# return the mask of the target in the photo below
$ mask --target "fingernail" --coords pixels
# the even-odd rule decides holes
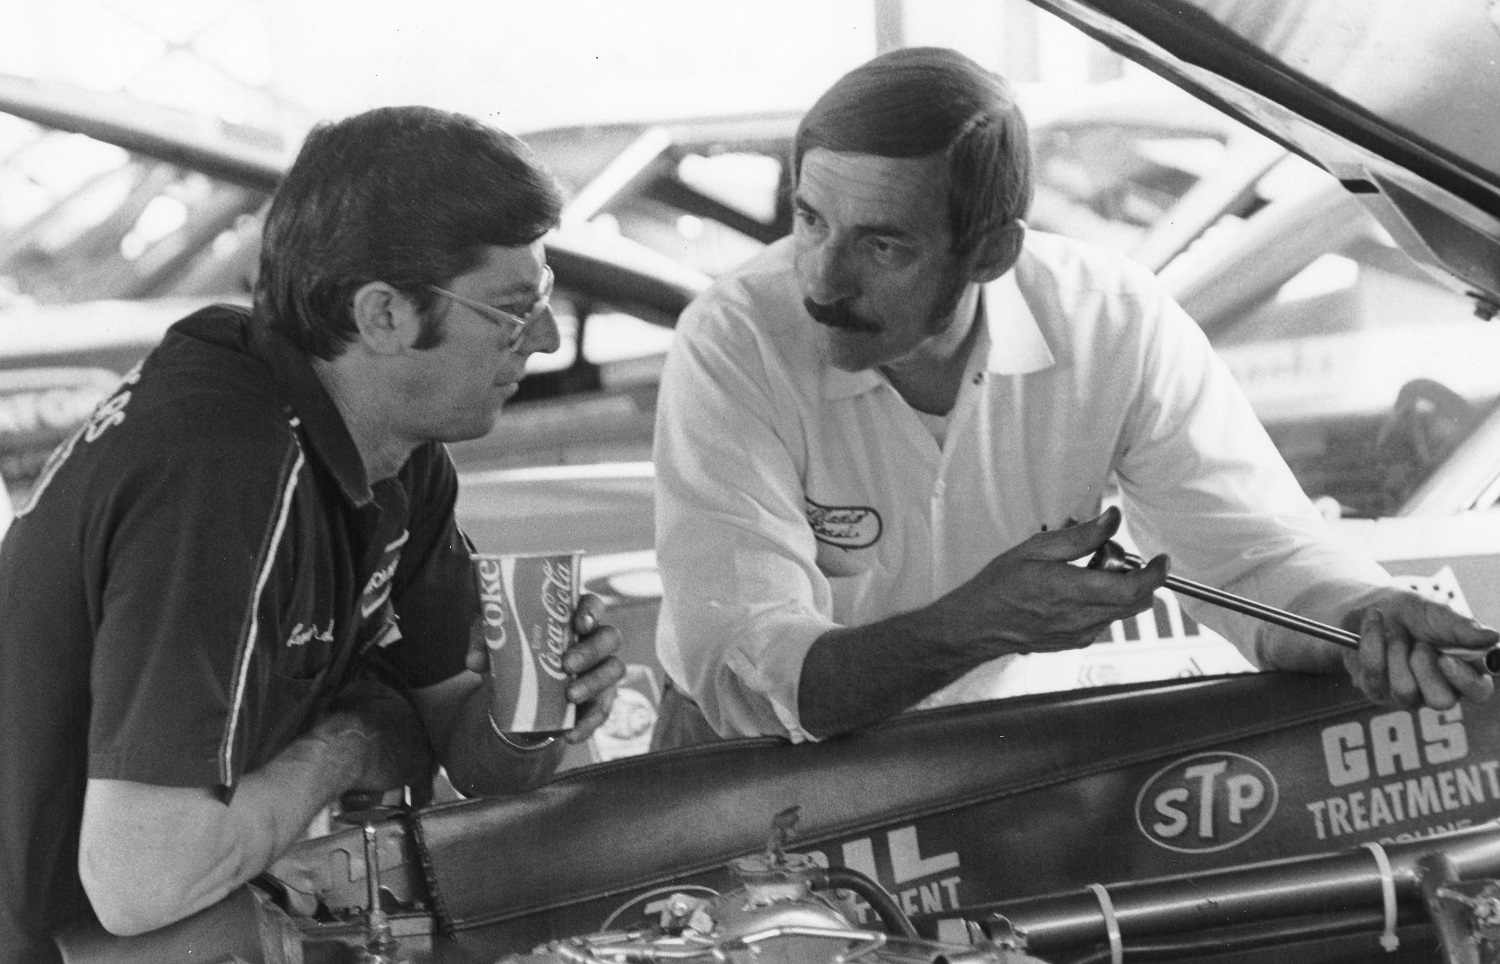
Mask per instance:
[[[576,684],[569,687],[567,691],[567,697],[570,702],[576,703],[581,702],[586,694],[584,688],[580,685]]]

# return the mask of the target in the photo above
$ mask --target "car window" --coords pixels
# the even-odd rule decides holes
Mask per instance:
[[[1254,217],[1229,213],[1183,258],[1196,261],[1197,277],[1182,286],[1184,306],[1202,323],[1306,492],[1335,517],[1379,518],[1397,515],[1418,486],[1438,471],[1500,396],[1500,331],[1475,319],[1470,300],[1439,282],[1404,253],[1377,221],[1329,176],[1293,158],[1264,178]],[[1181,278],[1171,265],[1163,277]]]
[[[724,274],[762,249],[766,243],[785,233],[782,159],[749,151],[718,151],[677,148],[660,158],[644,179],[628,191],[622,191],[589,220],[596,224],[680,261],[711,276]]]
[[[1146,125],[1105,123],[1041,125],[1035,132],[1035,195],[1029,221],[1037,227],[1129,252],[1139,247],[1152,227],[1196,184],[1223,162],[1228,128],[1219,132],[1180,129],[1169,123]]]

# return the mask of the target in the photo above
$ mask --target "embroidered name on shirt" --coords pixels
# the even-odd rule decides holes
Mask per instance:
[[[817,540],[844,549],[866,548],[878,541],[882,532],[882,519],[873,507],[844,506],[825,506],[805,498],[805,511],[808,522]]]
[[[329,628],[321,631],[316,624],[308,625],[299,622],[293,629],[287,643],[287,647],[292,647],[304,645],[315,639],[324,642],[333,643],[333,625],[331,620]]]
[[[382,563],[371,576],[362,593],[361,608],[361,615],[367,618],[378,609],[389,598],[391,590],[390,581],[394,576],[400,560],[400,550],[409,537],[409,532],[403,531],[400,537],[384,547]]]

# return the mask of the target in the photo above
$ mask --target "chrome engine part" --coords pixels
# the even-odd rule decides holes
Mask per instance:
[[[830,872],[806,854],[785,851],[796,824],[797,807],[777,815],[766,851],[733,861],[729,866],[740,887],[714,896],[683,892],[671,893],[664,902],[658,924],[650,929],[599,933],[552,942],[531,954],[506,957],[507,964],[651,964],[701,961],[716,964],[838,964],[857,961],[884,964],[1022,964],[1031,960],[1018,944],[982,939],[971,945],[946,944],[920,938],[894,901],[876,883],[854,872]],[[885,929],[873,929],[857,924],[856,899],[870,903]]]

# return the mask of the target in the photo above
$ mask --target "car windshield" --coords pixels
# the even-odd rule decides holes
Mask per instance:
[[[1500,352],[1500,332],[1476,320],[1471,301],[1440,283],[1402,251],[1385,229],[1333,177],[1290,155],[1256,180],[1253,189],[1211,223],[1206,232],[1161,271],[1189,313],[1199,321],[1247,394],[1255,410],[1305,490],[1333,516],[1377,518],[1399,514],[1418,486],[1439,470],[1494,404],[1500,389],[1500,371],[1487,362]]]

